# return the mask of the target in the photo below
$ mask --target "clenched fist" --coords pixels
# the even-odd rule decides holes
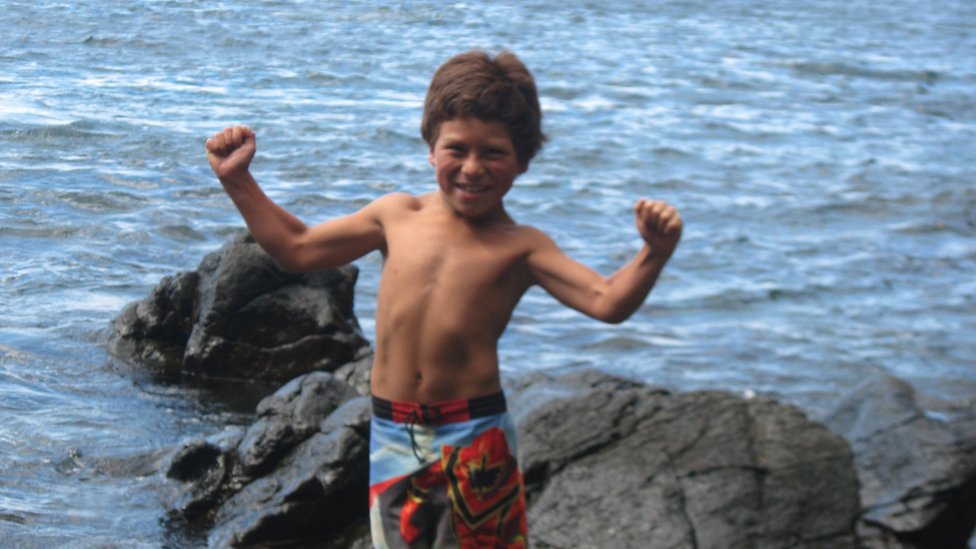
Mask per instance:
[[[676,247],[681,236],[683,228],[683,222],[677,210],[672,206],[664,201],[641,199],[635,203],[634,209],[637,228],[642,238],[651,249],[652,253],[670,256]]]
[[[221,132],[217,133],[206,142],[207,159],[214,173],[222,180],[242,173],[246,173],[256,150],[256,136],[252,130],[244,126],[227,127]]]

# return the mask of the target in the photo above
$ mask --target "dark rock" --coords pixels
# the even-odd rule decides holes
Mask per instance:
[[[219,250],[205,257],[196,271],[164,278],[145,300],[128,305],[114,322],[108,345],[111,354],[120,359],[149,365],[170,374],[188,373],[214,377],[285,381],[312,370],[331,371],[362,356],[368,347],[353,313],[353,291],[358,272],[353,265],[307,275],[288,273],[278,267],[247,234],[233,239]]]
[[[114,321],[109,347],[113,355],[140,363],[148,364],[169,372],[179,371],[186,343],[193,328],[195,305],[200,276],[197,272],[186,272],[171,276],[164,277],[144,300],[129,304]]]
[[[172,505],[175,513],[186,521],[210,524],[210,545],[218,547],[270,543],[286,543],[297,539],[320,539],[328,533],[339,532],[365,516],[368,478],[369,399],[360,396],[352,387],[327,372],[314,372],[292,380],[258,404],[256,421],[247,428],[210,439],[189,442],[175,452],[166,476],[182,483]]]
[[[861,526],[865,547],[880,548],[965,548],[976,524],[976,420],[968,416],[948,422],[928,417],[917,404],[914,391],[907,383],[887,375],[877,375],[867,380],[849,394],[825,420],[829,427],[848,438],[854,450],[856,464],[861,482],[861,500],[864,511]]]
[[[243,433],[243,429],[236,429],[206,440],[189,441],[174,452],[166,473],[166,477],[182,482],[181,488],[172,506],[175,513],[184,519],[194,521],[210,517],[214,511],[228,496],[232,490],[229,486],[232,469],[234,464],[232,451],[239,443]]]
[[[244,474],[252,478],[263,474],[276,464],[279,458],[317,431],[321,422],[343,403],[358,396],[354,389],[344,382],[325,372],[315,372],[295,379],[285,385],[272,395],[263,400],[257,407],[257,419],[246,431],[242,440],[236,449],[238,462]]]
[[[217,514],[215,526],[209,540],[212,547],[310,542],[327,539],[367,515],[369,422],[370,403],[368,398],[360,397],[343,405],[332,418],[323,422],[319,431],[296,447],[271,473],[248,484],[225,503]]]
[[[534,547],[744,547],[856,547],[854,527],[858,511],[857,484],[850,451],[843,439],[808,419],[798,409],[765,399],[746,400],[727,393],[699,392],[676,395],[593,371],[556,378],[537,373],[515,383],[512,392],[513,411],[520,429],[523,465],[529,499],[530,538]]]
[[[209,512],[220,502],[222,489],[228,476],[230,467],[228,457],[216,447],[204,441],[199,441],[187,445],[175,456],[167,476],[184,483],[184,491],[176,505],[181,515],[189,519],[195,519]]]
[[[370,389],[370,377],[374,356],[371,349],[364,348],[358,357],[353,361],[342,366],[333,372],[334,377],[345,382],[353,388],[356,392],[362,396],[367,396],[371,394]]]

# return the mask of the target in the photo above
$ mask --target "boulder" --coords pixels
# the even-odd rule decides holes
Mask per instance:
[[[338,535],[367,515],[369,426],[370,404],[368,397],[360,397],[344,404],[318,426],[316,432],[289,451],[268,474],[248,483],[224,503],[217,513],[214,527],[209,537],[210,547],[262,546],[322,542]]]
[[[674,394],[598,372],[588,371],[556,377],[536,373],[519,379],[511,389],[512,408],[519,428],[522,463],[529,500],[530,539],[534,547],[605,548],[609,547],[704,548],[856,547],[855,524],[859,508],[853,457],[844,439],[807,418],[799,409],[764,398],[747,399],[721,391]]]
[[[368,353],[368,345],[353,313],[353,292],[358,270],[351,265],[316,273],[298,274],[285,272],[245,233],[232,239],[217,251],[206,256],[195,271],[164,277],[145,299],[128,305],[114,321],[108,343],[109,353],[124,361],[147,365],[167,374],[193,374],[211,377],[283,382],[310,371],[331,371]]]
[[[168,467],[167,476],[181,484],[172,504],[174,513],[188,523],[202,524],[210,529],[209,542],[211,547],[296,543],[339,535],[367,514],[369,399],[361,396],[348,384],[325,372],[313,372],[291,381],[258,405],[256,420],[249,427],[224,433],[219,437],[188,442],[175,451]]]
[[[861,483],[861,503],[863,511],[860,529],[866,548],[911,549],[966,548],[976,522],[976,420],[971,415],[958,417],[950,421],[930,417],[918,406],[913,388],[904,381],[879,373],[866,380],[843,399],[825,421],[828,426],[848,439],[854,450],[856,466]]]

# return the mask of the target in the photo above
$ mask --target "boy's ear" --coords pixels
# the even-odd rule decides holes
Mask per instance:
[[[434,158],[434,154],[433,147],[431,147],[429,151],[428,159],[429,163],[432,167],[436,167]]]

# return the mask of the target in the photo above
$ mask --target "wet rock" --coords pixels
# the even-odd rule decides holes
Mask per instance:
[[[369,399],[360,396],[350,385],[328,373],[315,372],[293,379],[258,405],[254,423],[244,429],[232,431],[210,439],[188,442],[176,451],[166,475],[181,484],[172,504],[173,512],[188,523],[209,525],[211,546],[218,547],[288,542],[297,539],[320,539],[329,532],[339,532],[365,515],[368,478],[368,447]]]
[[[209,539],[211,547],[321,542],[342,531],[367,515],[369,422],[370,406],[368,398],[360,397],[346,403],[321,425],[316,433],[301,443],[282,460],[271,473],[248,484],[221,507],[216,517],[216,523]]]
[[[167,372],[180,372],[186,345],[193,328],[200,275],[196,272],[185,272],[163,278],[145,299],[128,305],[114,321],[108,348],[113,355],[135,363],[146,364]]]
[[[281,456],[312,435],[319,427],[319,423],[329,416],[338,406],[358,395],[351,386],[327,373],[315,372],[292,380],[259,404],[256,411],[257,419],[246,431],[236,450],[238,462],[243,473],[250,477],[256,477],[266,472],[277,463]]]
[[[848,395],[825,420],[828,426],[848,439],[854,449],[856,465],[861,482],[861,501],[864,510],[860,527],[865,547],[910,549],[965,548],[976,524],[976,419],[970,416],[948,421],[928,417],[917,404],[914,390],[905,382],[886,375],[877,375],[868,379]]]
[[[363,349],[355,360],[342,366],[333,372],[334,377],[343,381],[349,385],[361,396],[370,396],[370,377],[374,356],[370,349]]]
[[[174,456],[167,474],[169,478],[182,482],[184,487],[174,506],[182,517],[192,520],[205,515],[214,509],[224,498],[225,486],[230,470],[229,456],[218,447],[206,441],[195,441],[182,447]]]
[[[522,438],[520,442],[529,503],[530,538],[534,547],[713,547],[717,548],[790,547],[856,547],[855,524],[858,511],[857,484],[849,448],[842,438],[806,418],[800,410],[765,399],[746,400],[728,393],[708,392],[673,394],[594,371],[554,378],[536,373],[513,384],[511,401]]]
[[[369,349],[353,313],[353,291],[358,272],[353,266],[306,274],[287,273],[278,267],[247,234],[234,238],[220,249],[204,258],[196,271],[165,277],[145,299],[127,306],[114,321],[108,344],[110,354],[125,361],[148,365],[169,374],[189,373],[206,376],[283,382],[310,371],[331,371],[362,356]]]

